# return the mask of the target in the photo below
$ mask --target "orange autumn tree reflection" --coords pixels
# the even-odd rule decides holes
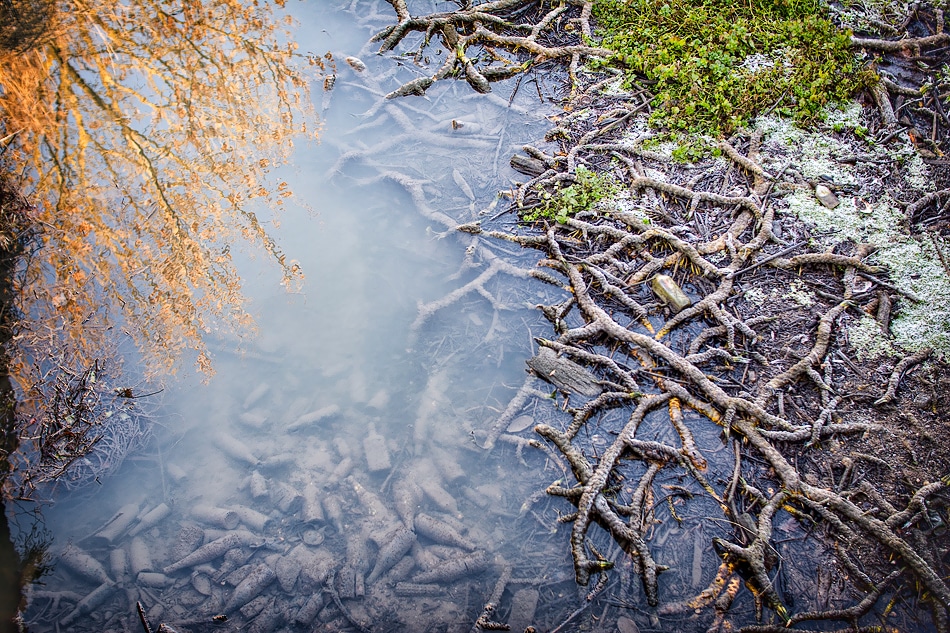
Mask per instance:
[[[101,385],[102,365],[116,360],[109,352],[117,325],[130,334],[144,354],[150,373],[174,370],[181,357],[191,350],[201,371],[212,372],[202,335],[214,330],[245,332],[253,329],[230,251],[237,242],[261,249],[278,264],[284,284],[297,284],[302,273],[268,234],[253,209],[278,209],[290,194],[286,184],[272,177],[271,169],[287,158],[294,138],[316,137],[316,123],[308,93],[307,65],[289,35],[290,19],[280,17],[283,1],[233,0],[2,0],[0,10],[0,139],[5,167],[21,174],[22,187],[34,204],[37,243],[19,280],[20,322],[15,333],[10,370],[28,401],[48,400],[56,364],[84,385]],[[93,444],[73,449],[67,444],[37,448],[63,467]],[[75,416],[51,422],[32,410],[34,428],[51,424],[71,441]],[[42,432],[26,428],[22,439],[42,443]],[[321,59],[308,60],[322,70]]]
[[[293,136],[315,134],[303,72],[294,66],[299,57],[285,31],[290,21],[278,21],[271,4],[236,0],[122,0],[96,3],[74,0],[12,0],[22,13],[45,6],[46,27],[23,51],[14,47],[0,52],[0,114],[5,135],[14,134],[6,157],[13,165],[28,165],[29,191],[36,203],[43,247],[36,253],[29,287],[25,312],[45,325],[66,331],[72,345],[91,350],[100,343],[95,333],[110,323],[100,305],[120,306],[125,321],[154,366],[170,370],[186,348],[197,349],[200,368],[210,370],[201,335],[220,325],[242,328],[250,325],[229,249],[238,238],[264,249],[279,265],[286,283],[293,283],[300,272],[267,234],[250,205],[260,198],[276,208],[289,193],[284,183],[270,181],[269,168],[287,156]]]

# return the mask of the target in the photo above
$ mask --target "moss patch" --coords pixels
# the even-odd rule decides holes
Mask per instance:
[[[540,190],[541,204],[537,207],[522,213],[522,219],[529,222],[544,219],[553,219],[562,223],[577,213],[588,209],[601,200],[615,192],[617,187],[613,180],[608,176],[596,173],[581,165],[575,171],[575,182],[567,187],[557,188],[553,191]]]
[[[611,62],[625,67],[630,81],[641,75],[651,81],[655,97],[653,122],[677,130],[723,134],[731,131],[767,108],[802,121],[814,121],[826,104],[846,98],[875,79],[870,71],[864,70],[849,46],[849,33],[839,29],[825,16],[824,6],[817,0],[756,0],[741,3],[725,0],[598,0],[593,6],[603,46],[617,52]]]

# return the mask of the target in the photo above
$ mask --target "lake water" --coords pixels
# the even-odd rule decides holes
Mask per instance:
[[[26,617],[30,630],[141,631],[135,603],[144,606],[154,629],[163,621],[179,630],[354,630],[470,630],[502,575],[511,576],[494,617],[521,630],[530,623],[548,630],[585,603],[575,584],[565,535],[553,536],[556,515],[538,493],[562,474],[539,450],[502,443],[491,453],[478,447],[525,377],[525,360],[534,353],[533,335],[549,335],[549,327],[533,305],[558,299],[559,290],[491,267],[531,267],[535,258],[512,247],[448,230],[451,225],[497,214],[509,204],[496,196],[518,178],[506,162],[522,145],[542,137],[556,108],[538,99],[554,87],[554,79],[507,83],[488,95],[475,95],[466,84],[447,81],[432,88],[427,96],[382,103],[380,96],[422,72],[409,59],[377,58],[365,42],[393,17],[385,2],[298,6],[300,48],[335,56],[338,76],[332,92],[313,86],[324,124],[320,145],[299,148],[285,176],[307,210],[287,210],[272,231],[286,254],[300,261],[307,278],[300,293],[287,293],[278,284],[278,271],[261,256],[240,264],[261,334],[249,342],[211,338],[217,374],[207,383],[187,374],[166,385],[148,448],[127,459],[117,474],[72,491],[58,491],[42,513],[57,564],[32,593]],[[532,418],[517,420],[530,436],[530,422],[557,414],[553,406],[537,406]],[[216,552],[176,566],[177,561],[210,542]],[[358,54],[370,68],[357,74],[342,59]],[[30,514],[19,514],[14,522],[25,530]]]

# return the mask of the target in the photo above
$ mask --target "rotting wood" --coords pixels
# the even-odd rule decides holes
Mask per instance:
[[[602,393],[603,389],[594,375],[580,365],[566,358],[560,357],[552,350],[546,347],[541,347],[537,355],[527,360],[527,364],[537,376],[554,385],[559,389],[569,394],[574,393],[589,397],[593,397]]]

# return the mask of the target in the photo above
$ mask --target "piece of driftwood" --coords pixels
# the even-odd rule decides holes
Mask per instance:
[[[554,385],[560,390],[567,393],[577,393],[584,396],[593,397],[601,394],[603,389],[596,377],[580,365],[566,358],[558,356],[555,351],[543,346],[535,356],[525,361],[529,367],[537,376]]]
[[[518,154],[514,154],[510,160],[510,166],[520,173],[534,177],[539,176],[547,171],[547,167],[543,161]]]

